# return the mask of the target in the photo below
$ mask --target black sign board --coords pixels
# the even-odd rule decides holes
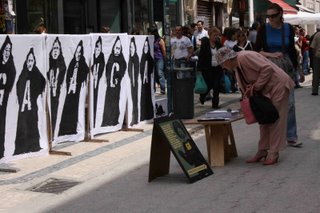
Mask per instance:
[[[151,151],[149,171],[149,182],[158,177],[165,175],[169,173],[170,155],[170,151],[172,152],[191,184],[192,183],[213,174],[213,172],[196,145],[186,129],[184,125],[180,119],[170,118],[168,116],[160,118],[154,120],[153,134],[152,137]]]

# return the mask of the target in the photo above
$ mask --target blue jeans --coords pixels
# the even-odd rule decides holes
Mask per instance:
[[[304,73],[304,74],[308,74],[309,72],[309,52],[308,50],[303,53],[302,69]]]
[[[297,136],[297,127],[295,109],[295,101],[294,90],[293,88],[290,92],[289,96],[288,107],[288,113],[287,130],[287,140],[290,141],[296,141],[298,137]]]
[[[165,91],[165,86],[166,80],[165,82],[164,67],[164,60],[162,59],[156,59],[155,62],[155,68],[156,72],[159,82],[161,91]]]

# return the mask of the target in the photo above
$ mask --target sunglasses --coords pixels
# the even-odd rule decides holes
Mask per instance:
[[[277,17],[280,13],[279,11],[278,13],[267,15],[265,16],[268,18],[273,18]]]
[[[238,34],[237,38],[238,37],[244,37],[246,35],[244,34]]]

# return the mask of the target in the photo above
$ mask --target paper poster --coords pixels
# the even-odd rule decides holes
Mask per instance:
[[[56,35],[53,34],[47,35],[46,44],[47,74],[48,82],[48,103],[50,112],[52,136],[53,136],[53,144],[66,141],[79,141],[84,140],[86,128],[85,107],[88,85],[88,78],[91,54],[91,39],[89,35]]]
[[[45,75],[45,63],[43,55],[45,40],[43,35],[13,35],[11,36],[0,36],[1,51],[0,80],[0,118],[1,122],[0,137],[0,162],[5,162],[10,160],[48,153],[48,144],[45,105],[46,84]]]
[[[155,114],[154,109],[155,98],[154,97],[154,66],[153,51],[154,36],[140,36],[129,36],[130,55],[129,56],[128,69],[130,80],[130,89],[128,101],[128,126],[131,127],[138,124],[142,121],[148,121],[153,119]]]
[[[127,87],[129,87],[129,79],[127,69],[127,64],[129,53],[128,38],[127,34],[91,34],[92,42],[92,62],[90,76],[90,118],[91,136],[98,134],[121,130],[125,117],[126,107],[128,97],[127,96]]]

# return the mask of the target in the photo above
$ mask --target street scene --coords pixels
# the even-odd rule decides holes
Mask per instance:
[[[34,213],[87,212],[128,213],[174,213],[179,212],[238,213],[316,213],[320,212],[320,121],[319,100],[320,68],[320,0],[162,0],[106,1],[100,0],[30,1],[0,0],[0,212]]]
[[[302,89],[296,89],[296,103],[299,139],[303,144],[301,148],[289,147],[282,151],[278,164],[268,167],[259,163],[250,165],[244,162],[255,153],[258,144],[259,134],[258,125],[248,125],[242,120],[232,123],[238,152],[238,157],[226,163],[224,167],[212,167],[214,174],[197,182],[190,184],[176,160],[171,154],[169,175],[157,178],[148,183],[152,123],[143,127],[144,132],[127,132],[121,131],[101,136],[101,139],[106,139],[110,142],[97,143],[87,142],[65,144],[57,149],[61,151],[70,151],[72,156],[51,155],[37,158],[32,158],[8,163],[8,167],[18,169],[17,173],[7,173],[1,172],[0,188],[1,194],[1,212],[199,212],[318,212],[320,192],[319,187],[319,151],[320,147],[319,143],[320,137],[319,122],[316,118],[320,116],[316,108],[320,103],[318,98],[310,95],[310,80],[306,79]],[[59,193],[35,192],[30,190],[40,184],[51,179],[57,179],[78,182],[75,186]],[[203,156],[207,159],[204,131],[199,125],[187,126],[188,130]],[[235,95],[228,94],[221,97],[221,105],[225,108],[239,108],[239,94]],[[198,117],[210,108],[207,103],[205,107],[195,100],[195,112]]]

